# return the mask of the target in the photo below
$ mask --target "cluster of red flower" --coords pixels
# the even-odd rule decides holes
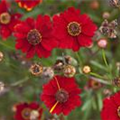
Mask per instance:
[[[35,20],[32,18],[28,18],[24,21],[20,21],[20,19],[21,15],[17,13],[18,14],[13,14],[9,11],[9,7],[7,3],[3,0],[0,4],[0,26],[1,26],[0,30],[0,34],[1,34],[3,38],[7,38],[9,36],[13,33],[16,38],[17,38],[16,43],[16,47],[17,49],[21,49],[23,53],[24,52],[27,53],[27,58],[32,58],[36,53],[41,59],[41,57],[45,57],[45,58],[50,56],[52,49],[57,48],[55,47],[66,49],[72,49],[73,51],[77,51],[82,47],[86,47],[91,45],[92,43],[92,38],[97,28],[95,24],[92,21],[86,14],[80,15],[80,10],[71,7],[67,10],[62,13],[53,16],[53,21],[51,21],[50,17],[47,15],[41,16],[43,15],[38,15],[37,19]]]
[[[86,47],[91,45],[92,43],[92,38],[97,28],[96,26],[88,16],[87,14],[83,14],[83,15],[80,14],[80,10],[76,9],[73,7],[71,7],[66,10],[58,15],[58,14],[53,16],[51,21],[50,16],[46,15],[42,16],[43,15],[38,15],[37,19],[35,20],[32,18],[27,18],[26,20],[22,21],[19,19],[23,16],[19,13],[15,13],[14,15],[11,11],[10,6],[5,0],[0,1],[0,34],[3,39],[5,39],[12,35],[13,33],[16,38],[16,49],[20,49],[23,51],[22,52],[26,53],[27,58],[31,58],[36,54],[37,54],[39,58],[44,57],[46,58],[50,56],[51,52],[54,48],[71,49],[74,51],[78,51],[81,47]],[[43,92],[41,96],[41,100],[44,101],[44,102],[49,109],[51,113],[55,114],[54,113],[58,114],[63,113],[64,115],[68,115],[73,109],[81,105],[81,100],[79,94],[80,94],[80,90],[75,82],[75,78],[70,78],[58,76],[56,76],[48,83],[43,86]],[[118,92],[113,96],[104,100],[104,107],[101,114],[103,120],[119,120],[120,118],[120,93]],[[16,114],[15,116],[16,120],[28,120],[33,118],[31,117],[35,117],[40,120],[42,112],[42,108],[36,103],[21,103],[16,106]],[[29,11],[30,10],[39,3],[43,0],[39,0],[28,2],[20,0],[15,0],[18,4],[19,6],[24,8]]]

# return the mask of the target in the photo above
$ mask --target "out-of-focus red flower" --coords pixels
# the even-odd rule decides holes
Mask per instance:
[[[20,20],[19,20],[21,16],[22,15],[18,13],[14,13],[16,14],[11,13],[10,6],[6,1],[7,0],[2,0],[0,3],[0,34],[4,40],[5,39],[9,37],[10,36],[11,36],[12,33],[16,24],[20,22]]]
[[[28,11],[30,11],[36,6],[40,3],[42,3],[42,0],[14,0],[18,3],[19,7],[26,9]]]
[[[21,103],[16,105],[16,108],[15,113],[16,111],[14,118],[15,116],[15,120],[34,120],[32,119],[38,120],[36,119],[41,120],[41,118],[43,110],[38,103],[34,102],[31,103]]]
[[[45,57],[45,58],[50,56],[52,49],[56,47],[57,46],[57,42],[56,41],[53,37],[52,32],[52,24],[50,20],[50,17],[46,15],[44,16],[39,15],[37,18],[37,20],[35,20],[32,18],[28,18],[24,21],[19,24],[15,27],[15,34],[14,34],[17,39],[16,42],[17,42],[16,45],[16,49],[20,49],[23,51],[21,52],[27,53],[27,58],[32,58],[36,53],[41,59],[41,57]]]
[[[101,112],[101,116],[102,120],[120,120],[120,91],[116,93],[110,97],[109,97],[105,99],[104,98],[103,104],[103,108]]]
[[[76,86],[75,79],[73,78],[68,78],[59,76],[55,76],[49,83],[43,86],[43,92],[41,98],[49,109],[50,109],[50,113],[54,114],[54,113],[58,114],[63,113],[64,115],[68,115],[72,110],[81,105],[81,99],[79,95],[80,94],[80,90],[77,85]]]
[[[86,14],[80,15],[80,10],[73,8],[75,7],[70,7],[69,9],[58,15],[56,15],[53,17],[54,27],[54,34],[55,38],[59,40],[59,46],[60,48],[64,48],[73,49],[73,51],[77,51],[80,49],[78,48],[90,46],[92,43],[92,37],[93,37],[95,32],[97,28],[97,27],[92,21]]]

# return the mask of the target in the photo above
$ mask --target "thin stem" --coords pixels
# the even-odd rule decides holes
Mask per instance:
[[[77,51],[75,54],[79,62],[79,64],[82,68],[83,63],[82,59]]]
[[[3,42],[0,41],[0,43],[1,45],[6,47],[12,50],[16,50],[14,48],[8,45]]]
[[[101,79],[94,77],[90,77],[93,79],[98,82],[102,83],[103,84],[110,85],[112,84],[102,79]]]
[[[109,67],[108,62],[107,63],[106,55],[104,49],[102,49],[102,53],[103,59],[105,63],[106,67],[110,68]]]
[[[104,79],[104,77],[96,73],[90,72],[90,75],[95,76],[95,77]]]
[[[11,84],[10,86],[13,87],[17,86],[24,83],[28,81],[30,79],[27,77],[23,79]]]
[[[110,67],[107,61],[106,56],[104,49],[102,49],[102,54],[104,62],[107,68],[108,68],[108,72],[109,72],[111,77],[108,76],[110,80],[111,78],[112,80],[112,72]]]

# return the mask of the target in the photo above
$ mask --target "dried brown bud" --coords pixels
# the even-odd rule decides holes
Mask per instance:
[[[75,75],[76,71],[75,67],[74,67],[70,65],[65,65],[63,70],[64,76],[69,77],[73,77]]]
[[[119,7],[120,4],[120,0],[109,0],[110,5],[114,7]]]
[[[43,70],[42,77],[45,79],[52,79],[54,76],[54,70],[50,67],[44,67]]]
[[[102,24],[100,28],[99,29],[101,33],[105,35],[109,38],[116,38],[117,37],[117,33],[116,28],[118,24],[116,20],[114,20],[111,22],[110,23],[105,19]]]
[[[55,64],[54,67],[55,70],[62,70],[64,66],[64,64],[63,60],[58,59]]]
[[[75,65],[77,65],[77,61],[72,57],[68,55],[64,56],[66,64]]]
[[[34,76],[38,76],[42,74],[43,72],[43,66],[39,64],[33,64],[32,66],[31,64],[30,70],[31,74],[36,75]]]
[[[116,77],[113,81],[113,84],[117,86],[118,87],[120,87],[120,77],[117,78]]]

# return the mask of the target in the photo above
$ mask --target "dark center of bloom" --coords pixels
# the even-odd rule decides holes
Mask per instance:
[[[69,96],[68,92],[65,90],[62,89],[60,90],[56,93],[56,100],[61,103],[64,103],[68,100]]]
[[[101,87],[101,83],[98,82],[93,80],[91,84],[91,85],[93,89],[97,89]]]
[[[78,36],[81,32],[81,27],[79,23],[77,22],[70,22],[67,27],[68,33],[72,36]]]
[[[120,105],[117,109],[117,112],[119,118],[120,116]]]
[[[3,12],[5,13],[0,14],[0,23],[4,24],[8,24],[10,22],[11,18],[10,14],[7,12]]]
[[[30,118],[31,113],[31,109],[27,108],[25,108],[22,112],[22,117],[27,120]]]
[[[34,30],[31,30],[28,32],[27,39],[30,44],[35,45],[39,44],[42,40],[42,36],[38,30],[36,29],[32,29]]]

